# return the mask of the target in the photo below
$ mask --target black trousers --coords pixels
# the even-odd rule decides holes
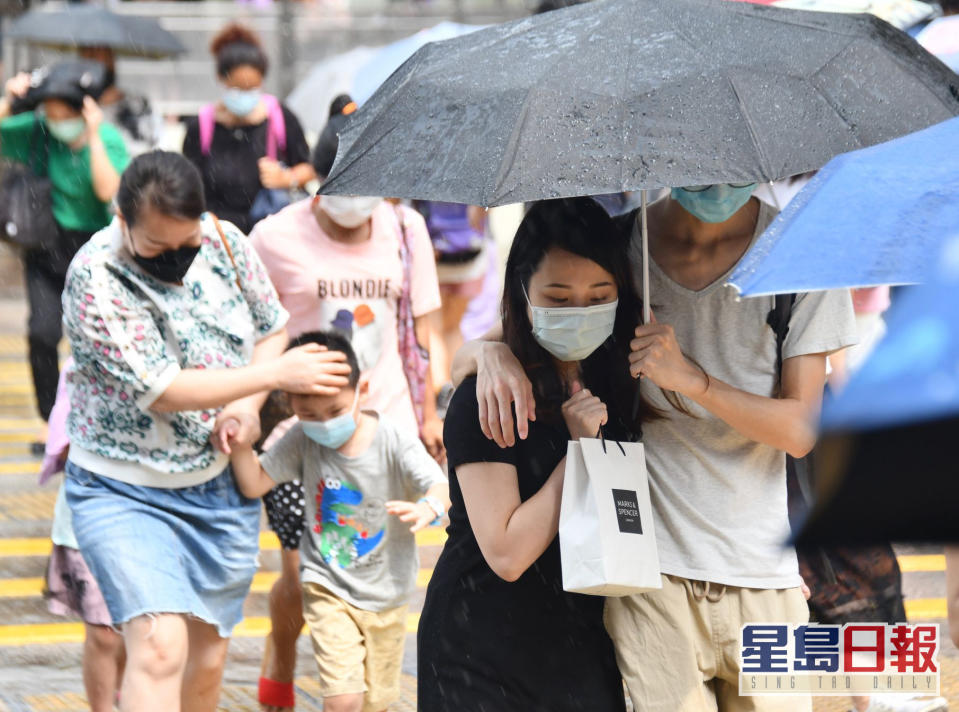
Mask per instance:
[[[57,347],[62,337],[62,294],[69,265],[75,254],[93,233],[61,229],[59,239],[55,248],[47,250],[27,250],[24,255],[25,277],[29,307],[28,334],[29,356],[38,408],[41,416],[45,421],[49,418],[56,396],[59,374],[59,365]]]

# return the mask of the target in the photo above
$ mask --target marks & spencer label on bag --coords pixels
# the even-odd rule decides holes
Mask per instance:
[[[616,489],[612,489],[613,498],[615,503],[619,528],[620,532],[643,534],[641,519],[638,504],[637,494],[635,491]]]

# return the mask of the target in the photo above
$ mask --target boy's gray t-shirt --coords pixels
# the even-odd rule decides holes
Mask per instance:
[[[385,503],[391,500],[417,501],[433,484],[447,482],[443,471],[418,439],[404,434],[384,416],[380,416],[373,443],[361,455],[349,458],[306,437],[299,422],[260,459],[263,469],[277,482],[297,479],[303,482],[306,498],[306,526],[300,551],[303,582],[317,583],[357,608],[372,611],[382,611],[406,604],[415,587],[419,563],[414,535],[409,530],[411,525],[386,512]]]
[[[747,588],[778,589],[798,586],[801,582],[795,550],[784,545],[790,532],[787,509],[785,452],[752,440],[688,399],[681,399],[695,417],[676,412],[658,387],[644,379],[640,388],[649,402],[667,415],[643,425],[650,488],[662,573]],[[732,270],[701,291],[688,290],[671,280],[652,260],[650,264],[650,300],[657,322],[671,325],[682,350],[711,376],[747,392],[767,397],[775,396],[778,384],[776,338],[766,319],[775,302],[774,296],[737,299],[737,292],[726,284]],[[802,355],[836,351],[857,342],[851,295],[847,289],[799,294],[793,308],[783,351],[784,359]],[[631,257],[638,288],[642,289],[642,247],[634,238]],[[762,202],[754,242],[776,215],[774,210]]]

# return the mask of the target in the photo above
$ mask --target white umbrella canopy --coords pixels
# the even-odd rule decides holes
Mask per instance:
[[[348,94],[352,92],[354,78],[358,70],[380,51],[380,47],[359,46],[347,52],[329,57],[315,65],[304,80],[298,85],[286,100],[286,104],[298,117],[306,130],[320,133],[325,126],[329,117],[329,108],[333,99],[340,94]]]
[[[917,41],[926,49],[937,56],[948,66],[955,71],[959,73],[959,15],[937,18],[924,28],[916,37]]]

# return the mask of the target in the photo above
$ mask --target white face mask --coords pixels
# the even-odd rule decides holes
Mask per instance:
[[[618,299],[612,302],[588,307],[541,307],[532,305],[526,295],[532,314],[532,332],[535,339],[545,350],[559,360],[564,362],[579,361],[588,357],[612,335],[614,329]]]
[[[379,197],[321,195],[320,200],[320,207],[329,217],[332,221],[343,228],[354,229],[364,224],[371,216],[374,211],[383,200]]]

